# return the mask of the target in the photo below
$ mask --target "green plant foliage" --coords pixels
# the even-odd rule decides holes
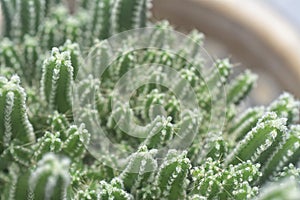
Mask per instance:
[[[35,137],[32,126],[28,118],[26,104],[26,94],[24,89],[20,85],[20,79],[17,75],[13,75],[9,80],[4,77],[0,77],[0,107],[1,111],[0,124],[1,141],[0,146],[0,152],[2,152],[13,143],[18,144],[26,144],[35,142]]]
[[[248,70],[235,77],[233,71],[233,65],[228,58],[212,60],[212,70],[206,71],[206,56],[203,52],[204,35],[195,30],[189,33],[185,40],[179,41],[169,32],[174,28],[166,21],[150,22],[151,0],[78,0],[74,11],[70,11],[63,0],[1,0],[4,26],[0,44],[0,199],[11,200],[29,199],[64,200],[88,200],[92,199],[107,200],[186,200],[245,199],[262,200],[281,199],[294,200],[300,197],[300,127],[299,122],[300,102],[290,94],[284,93],[268,106],[242,109],[240,105],[256,84],[257,76]],[[118,49],[105,39],[124,31],[145,27],[149,25],[153,27],[147,40],[143,41],[150,48],[132,49],[139,38],[129,37],[118,43]],[[135,70],[142,69],[148,82],[136,86],[131,84],[139,74]],[[125,92],[132,94],[126,103],[122,97]],[[116,86],[123,77],[125,81],[117,91]],[[183,102],[194,98],[195,102]],[[119,151],[111,151],[115,147]]]
[[[53,48],[50,58],[45,61],[43,65],[43,72],[41,82],[41,94],[44,100],[49,104],[49,108],[56,110],[61,113],[65,113],[70,112],[71,108],[71,85],[72,87],[74,69],[71,63],[71,59],[69,51],[60,52],[58,48]]]
[[[262,174],[259,170],[260,164],[253,164],[249,161],[241,163],[237,165],[230,165],[226,169],[219,160],[214,162],[212,158],[208,158],[202,165],[191,170],[192,180],[192,194],[198,194],[209,199],[249,199],[257,194],[259,188],[253,186],[252,182],[258,178]]]

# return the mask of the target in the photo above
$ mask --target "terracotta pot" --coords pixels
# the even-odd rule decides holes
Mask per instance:
[[[196,28],[207,35],[216,39],[227,47],[231,53],[247,66],[258,72],[262,71],[272,76],[282,89],[286,90],[300,97],[300,39],[294,30],[279,16],[270,10],[267,6],[255,1],[241,1],[237,0],[229,1],[207,0],[154,0],[153,12],[155,20],[167,19],[180,30],[188,31],[194,28]]]

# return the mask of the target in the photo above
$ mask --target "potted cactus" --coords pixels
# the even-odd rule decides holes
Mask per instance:
[[[240,106],[255,84],[257,76],[250,71],[246,71],[236,77],[232,77],[232,65],[228,59],[211,60],[203,49],[203,35],[195,30],[186,36],[175,31],[166,21],[150,23],[151,0],[79,0],[72,15],[63,2],[46,0],[1,0],[4,25],[0,46],[0,191],[1,199],[125,199],[167,199],[171,200],[230,199],[296,199],[300,196],[299,183],[300,132],[299,117],[299,102],[290,94],[284,93],[268,106],[249,108],[243,111]]]

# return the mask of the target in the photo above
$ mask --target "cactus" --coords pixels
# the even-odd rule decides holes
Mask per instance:
[[[280,97],[271,104],[268,109],[272,112],[275,112],[278,116],[287,118],[287,124],[289,125],[295,123],[297,123],[299,120],[299,115],[300,105],[299,101],[295,100],[295,99],[292,95],[287,93],[283,93]]]
[[[225,162],[228,164],[234,164],[238,163],[242,161],[250,160],[254,162],[259,162],[262,164],[270,155],[273,151],[285,141],[287,133],[286,123],[286,119],[282,118],[277,118],[277,115],[274,113],[267,113],[259,120],[255,128],[253,128],[235,148],[227,158]]]
[[[4,152],[5,148],[9,147],[11,142],[13,141],[17,144],[26,144],[35,142],[35,137],[32,126],[27,116],[26,97],[25,89],[20,86],[20,79],[17,75],[13,75],[9,80],[4,77],[0,77],[0,110],[1,108],[0,127],[1,139],[0,152]]]
[[[1,42],[0,58],[0,62],[3,66],[11,68],[17,72],[21,73],[21,68],[22,62],[19,55],[21,53],[15,48],[16,43],[7,38],[4,38]]]
[[[43,137],[39,138],[36,145],[34,156],[35,156],[37,160],[40,160],[43,156],[49,152],[57,153],[61,151],[62,149],[62,145],[63,141],[60,139],[60,135],[59,132],[54,133],[46,132]]]
[[[263,176],[261,177],[261,181],[263,181],[267,178],[272,175],[274,175],[289,163],[295,163],[299,157],[300,155],[300,126],[292,126],[290,130],[287,138],[284,144],[283,144],[279,147],[277,151],[274,152],[272,156],[268,160],[265,165],[263,169]]]
[[[291,200],[296,199],[298,198],[300,194],[298,185],[296,181],[292,178],[285,178],[287,179],[280,180],[280,182],[276,184],[272,183],[268,185],[263,188],[261,194],[256,198],[253,199],[255,200],[270,200],[275,198],[282,199]]]
[[[242,99],[246,97],[251,90],[255,83],[257,79],[257,76],[251,73],[251,72],[247,70],[244,74],[239,75],[229,86],[227,92],[227,102],[230,103],[238,104]]]
[[[73,73],[73,79],[75,80],[79,70],[79,68],[82,62],[81,54],[79,46],[77,43],[72,43],[71,40],[66,40],[65,44],[60,48],[60,51],[65,52],[65,51],[69,51],[70,55],[71,63],[74,70]]]
[[[199,194],[208,199],[249,199],[257,194],[259,188],[252,186],[251,182],[257,179],[260,175],[259,164],[253,165],[250,161],[244,162],[234,166],[232,165],[225,169],[219,161],[215,161],[214,162],[212,158],[208,158],[204,164],[191,170],[192,180],[192,187],[191,194]]]
[[[35,37],[30,37],[32,36],[25,35],[24,47],[23,50],[25,59],[22,68],[23,73],[29,83],[34,84],[32,79],[38,77],[39,79],[38,75],[40,75],[39,64],[40,59],[39,54],[41,54],[41,50],[39,46],[38,41]]]
[[[34,0],[14,1],[2,0],[1,2],[6,26],[5,29],[5,35],[10,37],[21,41],[25,34],[35,35],[39,28],[42,23],[45,16],[45,0]]]
[[[124,188],[132,192],[135,192],[142,188],[143,184],[147,181],[152,173],[152,171],[156,170],[157,166],[157,162],[156,161],[153,157],[155,150],[148,151],[146,146],[141,146],[138,151],[130,156],[129,162],[125,169],[124,170],[119,176],[121,180],[122,180],[124,184]]]
[[[186,158],[186,152],[179,154],[175,151],[170,150],[162,164],[159,168],[156,176],[154,180],[153,193],[155,199],[184,199],[186,196],[186,190],[188,182],[187,177],[189,170],[191,166],[188,158]]]
[[[65,140],[62,149],[63,147],[64,152],[66,152],[69,157],[78,159],[79,158],[83,157],[86,149],[86,147],[89,143],[90,138],[90,134],[88,132],[85,128],[84,124],[83,123],[80,127],[72,126],[67,130],[67,134],[68,136],[66,140]]]
[[[70,51],[60,52],[58,48],[53,48],[51,53],[51,57],[46,60],[43,65],[43,71],[41,83],[41,94],[43,99],[48,103],[50,108],[56,110],[61,113],[66,113],[71,111],[71,88],[73,80],[73,75],[74,69],[71,64]]]
[[[285,92],[268,106],[242,109],[241,104],[255,85],[257,76],[248,70],[235,77],[230,59],[217,59],[211,63],[212,69],[205,68],[209,61],[203,49],[204,35],[194,30],[185,39],[172,34],[174,30],[168,21],[150,22],[151,0],[78,0],[74,10],[70,11],[62,0],[0,0],[4,19],[3,36],[0,43],[0,199],[90,199],[145,200],[168,199],[176,200],[245,199],[261,200],[272,199],[295,199],[299,197],[300,180],[299,99]],[[116,43],[106,39],[115,34],[132,29],[138,29],[149,25],[153,26],[138,37],[126,37]],[[141,42],[149,48],[136,46],[136,42]],[[143,81],[141,85],[135,84],[136,78]],[[139,77],[140,68],[146,76]],[[127,99],[126,92],[130,93]]]
[[[228,131],[230,135],[235,138],[236,141],[239,141],[244,138],[247,133],[253,128],[254,128],[259,119],[261,118],[263,114],[265,109],[262,107],[258,107],[254,108],[251,108],[247,109],[244,113],[239,116],[230,127]]]
[[[25,171],[19,168],[15,165],[12,165],[9,172],[9,185],[6,189],[2,196],[3,198],[12,200],[17,199],[67,199],[70,181],[70,177],[68,173],[68,169],[70,162],[67,158],[61,158],[51,153],[47,153],[37,164],[37,166],[32,169],[26,169]]]
[[[133,196],[123,190],[123,184],[121,180],[117,178],[113,179],[110,184],[105,181],[100,181],[100,186],[97,198],[100,199],[107,200],[111,199],[126,200],[132,200],[133,198]]]
[[[64,114],[58,113],[56,110],[53,114],[48,116],[47,124],[51,127],[50,128],[51,132],[59,132],[61,138],[64,140],[67,138],[67,130],[70,125],[68,121],[68,119],[66,115]]]
[[[53,154],[49,153],[44,156],[37,164],[37,167],[31,173],[29,177],[28,184],[29,190],[28,199],[67,199],[68,188],[70,184],[70,176],[68,170],[70,164],[70,160],[66,158],[59,158]]]

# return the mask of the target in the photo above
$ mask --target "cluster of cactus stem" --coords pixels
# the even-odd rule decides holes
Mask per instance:
[[[232,65],[228,59],[216,60],[213,69],[206,78],[201,73],[203,62],[200,52],[204,37],[201,33],[194,31],[189,34],[190,41],[183,41],[177,53],[164,50],[173,41],[164,30],[173,28],[165,21],[153,24],[150,19],[151,0],[79,0],[73,12],[69,11],[66,2],[58,0],[1,0],[4,27],[0,45],[0,199],[16,200],[21,199],[86,199],[121,200],[134,199],[149,200],[164,199],[168,200],[241,199],[267,200],[272,199],[297,199],[300,195],[300,132],[299,117],[300,103],[291,94],[285,93],[268,106],[256,107],[241,111],[240,104],[248,95],[255,84],[257,76],[249,70],[232,79]],[[160,84],[170,78],[165,75],[162,68],[147,71],[151,80],[160,80],[156,83],[150,83],[137,88],[129,103],[123,105],[114,92],[114,88],[120,78],[128,71],[150,63],[166,66],[176,70],[182,80],[172,81],[172,91]],[[154,29],[149,43],[162,48],[158,49],[149,48],[145,50],[127,51],[134,38],[125,39],[124,46],[120,47],[118,57],[103,74],[100,82],[93,75],[85,76],[79,69],[92,68],[85,71],[98,71],[92,67],[108,64],[108,58],[112,55],[105,40],[114,34],[136,28],[141,28],[152,25]],[[110,140],[133,153],[119,164],[116,155],[104,154],[96,158],[87,149],[93,137],[93,120],[86,119],[97,119]],[[193,89],[200,109],[182,109],[180,99],[189,98],[189,88]],[[223,109],[215,109],[212,104],[213,96],[220,97],[223,85],[227,95]],[[192,141],[185,150],[172,148],[172,141],[177,141],[179,137]],[[93,93],[96,107],[74,108],[73,97],[83,105],[89,104],[87,97]],[[225,121],[222,131],[209,127],[221,123],[218,119],[226,109]],[[84,61],[87,48],[93,48],[93,58],[88,66]],[[123,122],[126,117],[144,128],[137,129]],[[72,86],[80,75],[80,81],[75,91]],[[193,60],[188,62],[184,58],[188,54]],[[213,109],[217,118],[210,119]],[[81,124],[75,123],[74,113],[80,113],[75,117]],[[134,132],[135,137],[125,134],[129,131]],[[130,91],[130,85],[124,87]],[[163,155],[161,149],[166,151]]]

